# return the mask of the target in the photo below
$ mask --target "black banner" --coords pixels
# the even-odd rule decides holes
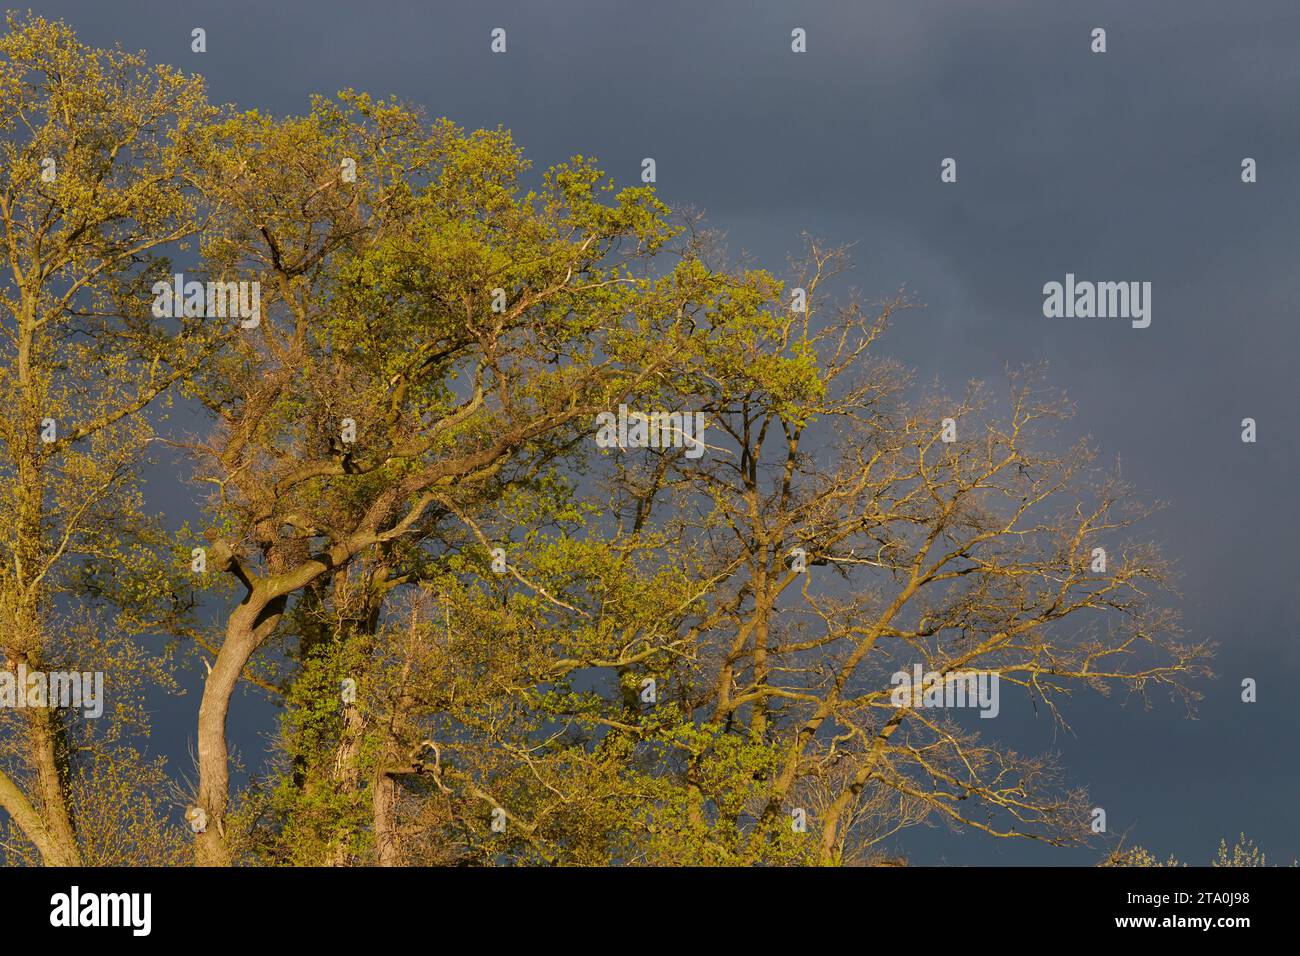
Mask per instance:
[[[991,937],[1049,931],[1057,934],[1182,941],[1194,935],[1225,942],[1256,930],[1282,932],[1287,924],[1285,910],[1299,883],[1296,868],[1058,869],[890,868],[850,869],[343,869],[11,870],[0,872],[9,934],[97,937],[125,946],[202,941],[216,943],[320,942],[370,944],[393,933],[448,940],[483,928],[495,949],[513,935],[534,946],[543,937],[615,933],[644,935],[651,946],[684,932],[730,934],[748,924],[735,919],[761,902],[774,933],[785,923],[796,933],[811,920],[823,928],[839,926],[866,939],[895,930],[914,939],[919,926],[927,935],[953,933],[953,944],[966,945],[986,932]]]

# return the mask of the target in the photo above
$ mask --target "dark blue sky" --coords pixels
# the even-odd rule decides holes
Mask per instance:
[[[970,377],[1000,382],[1003,366],[1043,360],[1079,408],[1073,427],[1115,458],[1143,497],[1170,503],[1147,527],[1179,567],[1187,635],[1219,642],[1219,655],[1196,720],[1162,697],[1151,709],[1082,693],[1066,704],[1073,737],[1006,693],[995,733],[1023,751],[1053,750],[1130,841],[1193,863],[1208,862],[1219,839],[1244,830],[1278,863],[1300,856],[1293,805],[1300,794],[1296,570],[1298,441],[1295,314],[1300,190],[1300,3],[1276,2],[1011,2],[698,0],[505,2],[71,0],[33,4],[37,13],[65,18],[88,43],[148,49],[153,58],[205,74],[214,99],[282,114],[305,110],[309,94],[349,87],[413,100],[468,127],[506,125],[539,168],[577,153],[596,156],[622,183],[637,180],[642,156],[656,158],[659,190],[671,203],[699,207],[732,248],[779,270],[804,232],[855,245],[853,284],[874,300],[905,286],[924,304],[887,335],[883,349],[956,391]],[[1070,272],[1084,279],[1152,282],[1152,326],[1138,331],[1123,321],[1043,318],[1041,286]],[[1065,851],[937,830],[909,832],[895,847],[918,863],[1093,863],[1099,851]],[[235,704],[236,737],[249,762],[258,762],[273,711],[246,695]],[[185,764],[197,698],[192,695],[161,722],[154,743]],[[508,30],[508,54],[489,53],[491,28]],[[1258,679],[1259,703],[1240,703],[1240,680]],[[942,158],[958,159],[958,183],[939,182]],[[1240,442],[1241,418],[1258,420],[1258,444]],[[792,28],[807,29],[808,53],[790,53]],[[190,30],[206,28],[208,53],[190,52]],[[1090,53],[1092,28],[1107,29],[1107,53]],[[1258,183],[1241,183],[1240,162],[1257,159]]]

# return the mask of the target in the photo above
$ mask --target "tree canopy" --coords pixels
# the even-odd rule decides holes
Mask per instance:
[[[1072,691],[1167,691],[1191,702],[1211,649],[1183,638],[1163,596],[1169,569],[1138,527],[1147,510],[1088,443],[1068,440],[1069,405],[1035,369],[1013,372],[1005,390],[973,383],[958,395],[917,387],[910,372],[880,354],[880,338],[908,309],[902,295],[874,307],[838,290],[847,255],[814,241],[785,274],[730,262],[714,237],[641,186],[621,187],[584,155],[535,173],[506,129],[467,131],[404,103],[346,90],[288,118],[209,104],[201,80],[118,50],[89,49],[63,24],[27,16],[0,39],[0,398],[0,496],[11,519],[0,526],[0,627],[8,670],[103,672],[109,706],[99,720],[54,707],[0,709],[0,798],[10,862],[368,865],[461,864],[841,864],[879,861],[900,829],[926,821],[1066,845],[1091,838],[1088,794],[1046,756],[1018,754],[991,737],[976,714],[899,698],[897,673],[990,676],[1058,721]],[[148,696],[174,688],[179,668],[203,675],[193,723],[194,767],[146,755]],[[241,685],[275,700],[281,715],[271,754],[248,753],[236,787],[230,731]],[[150,463],[183,461],[183,494],[159,495]],[[615,446],[596,440],[599,416],[623,416]],[[180,532],[163,500],[198,499]],[[253,288],[257,312],[213,312],[214,294],[246,306]]]

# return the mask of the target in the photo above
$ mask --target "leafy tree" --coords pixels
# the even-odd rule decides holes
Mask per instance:
[[[310,115],[280,122],[249,113],[213,127],[204,148],[210,164],[205,179],[223,213],[203,241],[209,272],[256,276],[262,287],[262,325],[211,365],[195,386],[218,425],[197,449],[204,478],[216,486],[212,554],[246,592],[228,616],[199,712],[197,804],[210,824],[199,837],[200,860],[222,864],[231,858],[224,834],[228,795],[225,725],[231,694],[250,661],[293,611],[299,661],[306,661],[326,622],[330,640],[371,640],[385,593],[437,571],[440,549],[421,547],[468,511],[476,514],[509,489],[525,486],[584,439],[594,414],[628,399],[676,362],[677,344],[660,336],[678,302],[683,265],[652,279],[649,263],[671,234],[662,206],[645,187],[618,191],[582,156],[547,171],[536,191],[518,186],[526,164],[504,131],[465,134],[445,121],[428,126],[412,109],[345,92],[337,101],[317,100]]]
[[[81,669],[84,646],[60,639],[71,625],[66,613],[84,593],[77,586],[80,562],[112,564],[129,552],[132,540],[148,531],[139,491],[139,467],[155,430],[146,412],[215,348],[220,332],[208,322],[154,318],[146,289],[169,270],[167,257],[200,229],[204,211],[192,187],[192,132],[210,117],[201,82],[165,67],[148,67],[140,54],[90,49],[60,23],[10,17],[0,44],[0,245],[5,268],[0,283],[0,499],[8,519],[0,529],[0,625],[8,670]],[[78,756],[101,759],[86,752],[89,730],[55,709],[35,707],[6,715],[5,767],[0,770],[0,806],[47,864],[72,864],[84,859],[73,803]]]

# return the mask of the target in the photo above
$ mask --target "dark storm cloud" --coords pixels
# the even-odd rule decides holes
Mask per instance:
[[[1006,700],[996,734],[1026,750],[1059,749],[1074,781],[1089,784],[1115,830],[1132,828],[1131,840],[1196,863],[1208,859],[1219,839],[1245,829],[1280,863],[1300,854],[1291,806],[1298,789],[1296,602],[1296,380],[1297,224],[1300,201],[1300,6],[1292,2],[1020,3],[569,2],[440,4],[413,2],[81,2],[38,4],[38,12],[65,17],[89,42],[148,49],[154,58],[205,73],[216,99],[283,113],[304,110],[309,94],[347,87],[400,95],[470,127],[506,125],[539,166],[579,153],[597,156],[617,179],[633,182],[644,156],[656,158],[660,191],[672,202],[702,207],[731,244],[779,270],[802,232],[855,244],[853,284],[874,298],[906,285],[925,305],[891,332],[884,348],[955,390],[971,376],[997,381],[1004,365],[1044,360],[1079,407],[1072,428],[1093,438],[1147,498],[1170,502],[1146,532],[1180,563],[1188,636],[1220,640],[1222,649],[1197,722],[1162,698],[1150,712],[1114,699],[1075,697],[1067,711],[1077,735],[1056,735],[1046,716]],[[1081,279],[1151,281],[1152,325],[1140,331],[1119,320],[1043,318],[1042,285],[1071,272]],[[1094,856],[923,835],[901,845],[922,862],[1090,862]],[[1260,679],[1260,704],[1239,703],[1241,677]],[[191,54],[188,31],[198,25],[208,31],[208,54]],[[508,29],[508,55],[488,53],[489,30]],[[793,26],[808,30],[808,53],[792,55],[788,37]],[[1248,155],[1259,162],[1259,183],[1240,183],[1240,161]],[[1258,419],[1259,443],[1239,441],[1241,418]],[[958,160],[958,183],[938,182],[943,157]],[[1090,30],[1108,30],[1108,53],[1089,52]],[[261,747],[251,720],[242,735],[246,752]]]

